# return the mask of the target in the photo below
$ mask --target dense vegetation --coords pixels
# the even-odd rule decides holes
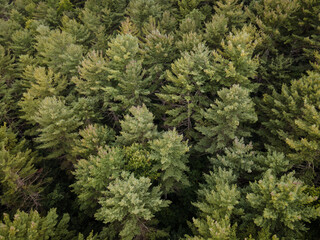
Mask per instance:
[[[0,212],[0,239],[24,240],[29,239],[76,239],[80,240],[117,239],[187,239],[191,240],[220,239],[319,239],[320,193],[320,0],[60,0],[0,0]]]

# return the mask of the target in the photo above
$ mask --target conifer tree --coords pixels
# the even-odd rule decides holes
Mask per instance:
[[[120,135],[117,138],[117,142],[122,145],[130,145],[133,143],[141,143],[146,144],[150,140],[152,140],[159,135],[158,134],[157,129],[153,122],[154,118],[153,113],[149,112],[146,106],[144,105],[138,107],[131,107],[129,110],[131,114],[125,115],[123,120],[120,121],[121,127]]]
[[[11,55],[6,52],[4,47],[0,45],[0,124],[2,124],[6,121],[11,125],[14,119],[16,108],[16,103],[14,97],[16,93],[15,84],[15,78],[17,78],[15,59]]]
[[[35,125],[34,118],[35,114],[38,110],[40,104],[44,98],[54,96],[59,96],[63,94],[67,86],[67,82],[66,78],[61,75],[60,73],[54,74],[53,70],[51,69],[46,70],[44,67],[39,67],[35,68],[32,68],[32,75],[28,77],[29,82],[30,86],[27,91],[23,95],[22,99],[20,100],[19,105],[23,113],[22,117]]]
[[[241,214],[243,210],[238,205],[240,201],[240,192],[235,184],[236,178],[233,174],[232,170],[227,170],[220,168],[215,170],[215,172],[205,176],[206,182],[198,192],[198,202],[193,204],[200,210],[200,218],[193,220],[198,232],[195,238],[186,238],[189,239],[236,239],[235,234],[236,225],[232,226],[230,220],[234,215]]]
[[[178,3],[180,13],[183,17],[187,15],[199,6],[199,4],[204,0],[179,0]]]
[[[238,1],[240,0],[220,0],[216,2],[214,7],[215,13],[218,16],[223,16],[227,18],[228,20],[228,26],[229,30],[232,30],[232,28],[242,28],[247,17],[246,14],[243,9],[243,4],[245,3]]]
[[[256,70],[257,70],[259,62],[257,58],[253,55],[254,51],[259,39],[255,39],[255,29],[249,26],[245,26],[240,30],[235,30],[232,34],[231,31],[227,37],[225,42],[223,39],[221,45],[223,50],[219,51],[213,50],[213,62],[210,66],[208,70],[206,71],[213,80],[219,84],[229,87],[235,84],[239,84],[243,87],[253,89],[257,86],[253,83],[253,79],[257,74]]]
[[[157,139],[150,142],[150,148],[152,149],[151,158],[156,161],[154,169],[161,172],[160,178],[161,178],[160,182],[164,193],[166,194],[177,190],[184,187],[189,186],[189,182],[186,174],[189,170],[186,165],[188,160],[186,154],[189,150],[187,142],[183,142],[182,135],[179,135],[175,130],[162,133],[161,137]]]
[[[138,38],[128,34],[125,35],[118,35],[109,42],[108,47],[109,47],[106,52],[107,55],[110,60],[108,67],[110,75],[110,76],[107,77],[112,80],[116,80],[122,75],[124,70],[131,60],[137,60],[137,57],[139,49],[139,43]]]
[[[76,43],[82,45],[86,46],[90,46],[90,42],[92,39],[92,35],[89,31],[85,26],[74,19],[71,19],[67,16],[63,16],[61,22],[62,20],[62,26],[63,24],[62,30],[72,35],[76,39]]]
[[[130,240],[136,237],[147,240],[146,235],[154,229],[148,227],[148,223],[154,216],[154,214],[163,208],[169,205],[170,201],[160,199],[161,192],[159,187],[152,187],[150,190],[151,184],[150,179],[144,177],[136,178],[131,174],[124,172],[122,175],[109,185],[103,196],[99,201],[101,207],[95,215],[98,220],[101,220],[105,223],[111,223],[115,221],[120,222],[122,226],[120,233],[122,239]]]
[[[187,131],[186,134],[189,137],[190,132],[192,132],[194,123],[200,119],[200,109],[208,107],[211,102],[207,94],[211,94],[216,90],[205,72],[209,65],[209,50],[202,44],[200,44],[190,52],[186,52],[182,53],[182,57],[174,62],[171,67],[171,71],[167,71],[167,85],[163,86],[163,91],[157,95],[168,105],[166,124],[176,127],[180,131]]]
[[[36,154],[29,149],[26,148],[26,141],[24,140],[18,142],[17,136],[9,127],[8,129],[6,124],[0,127],[0,163],[1,167],[0,174],[1,204],[12,210],[13,209],[27,209],[40,207],[40,194],[42,191],[42,181],[41,170],[37,170],[34,165],[39,159]]]
[[[252,193],[247,194],[247,200],[254,211],[253,216],[254,223],[258,226],[264,228],[268,228],[270,232],[286,239],[295,238],[301,238],[303,232],[307,230],[304,222],[310,222],[310,220],[320,216],[320,208],[313,207],[310,203],[314,202],[316,199],[305,192],[306,186],[300,181],[293,177],[294,173],[285,174],[280,179],[273,175],[272,170],[267,170],[262,179],[250,184]]]
[[[121,75],[117,80],[117,86],[111,90],[111,88],[107,87],[103,90],[108,94],[112,95],[113,102],[109,103],[111,111],[119,112],[123,113],[128,111],[131,107],[140,105],[145,104],[149,105],[150,101],[149,97],[151,85],[151,77],[146,75],[146,71],[142,67],[142,62],[134,60],[130,61]]]
[[[69,76],[76,73],[76,68],[83,56],[84,50],[82,46],[76,43],[76,38],[70,34],[64,31],[56,30],[50,31],[48,27],[42,25],[36,30],[40,33],[36,38],[37,42],[36,45],[37,53],[43,64],[45,64],[56,72]]]
[[[65,240],[72,239],[73,233],[68,230],[68,223],[70,219],[69,214],[64,214],[61,220],[58,220],[58,216],[55,209],[51,209],[46,216],[42,217],[40,215],[36,210],[32,210],[28,213],[18,210],[15,214],[13,220],[11,220],[9,214],[4,214],[4,218],[0,223],[0,239],[13,239],[17,240],[34,239],[44,240],[47,239]]]
[[[49,154],[45,158],[52,159],[60,159],[65,160],[67,156],[71,152],[71,148],[77,135],[77,131],[78,127],[82,124],[79,120],[77,116],[74,115],[72,109],[65,105],[65,102],[54,97],[46,97],[40,104],[39,108],[35,115],[33,119],[39,126],[38,130],[39,136],[36,140],[40,145],[37,147],[40,149],[47,149]]]
[[[71,185],[73,191],[77,194],[80,205],[80,209],[85,211],[91,215],[95,213],[98,207],[98,199],[102,196],[102,192],[106,190],[110,182],[114,181],[115,179],[119,177],[125,163],[124,158],[125,158],[124,153],[120,148],[115,147],[111,148],[106,146],[99,149],[97,156],[92,155],[87,159],[83,159],[79,160],[75,166],[75,170],[73,173],[76,179],[75,183]]]
[[[247,137],[251,136],[251,131],[245,123],[253,123],[257,121],[257,116],[254,108],[254,104],[249,95],[249,90],[238,85],[233,85],[230,89],[224,88],[218,92],[218,94],[221,100],[216,99],[215,104],[211,104],[209,108],[202,112],[202,115],[205,119],[203,123],[197,125],[196,129],[204,135],[198,144],[198,148],[210,153],[215,153],[220,150],[231,145],[235,138]]]
[[[91,125],[91,124],[86,127],[87,128],[79,130],[79,134],[81,137],[81,139],[77,139],[74,141],[74,145],[72,149],[72,155],[77,158],[84,159],[88,159],[90,155],[97,155],[99,148],[107,145],[111,146],[115,139],[115,131],[107,126],[103,126],[98,124]]]
[[[155,0],[131,0],[128,5],[126,9],[126,11],[132,21],[138,28],[141,32],[143,26],[148,20],[150,16],[155,17],[153,18],[159,19],[162,13],[161,5]]]
[[[143,61],[143,65],[147,70],[148,74],[152,77],[152,92],[159,91],[159,87],[161,84],[161,80],[165,79],[165,70],[169,69],[170,65],[176,57],[176,48],[174,45],[174,34],[165,34],[160,31],[156,26],[152,26],[152,28],[145,31],[148,31],[144,40],[141,51],[144,57]]]
[[[19,30],[13,33],[12,36],[12,42],[10,45],[10,47],[16,56],[27,54],[32,54],[34,51],[35,40],[33,35],[31,31],[29,29],[25,29],[23,30]]]
[[[318,91],[319,73],[315,72],[309,72],[308,75],[291,82],[291,86],[283,85],[281,93],[277,93],[274,89],[272,95],[265,95],[263,101],[262,110],[266,117],[263,123],[266,129],[260,132],[265,136],[272,148],[279,152],[283,152],[289,155],[293,164],[301,164],[300,168],[304,171],[311,171],[311,174],[304,174],[307,178],[312,179],[313,171],[313,166],[318,166],[319,164],[317,154],[319,148],[317,143],[318,135],[317,125],[318,113],[317,109],[318,103]]]

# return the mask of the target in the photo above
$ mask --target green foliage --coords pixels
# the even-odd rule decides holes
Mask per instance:
[[[81,137],[81,139],[76,139],[74,143],[74,145],[72,149],[72,155],[77,158],[83,159],[87,159],[91,155],[97,155],[98,151],[100,147],[104,147],[106,145],[110,145],[115,139],[115,134],[114,130],[106,126],[104,126],[97,124],[91,125],[91,124],[86,127],[87,128],[79,130],[79,134]]]
[[[139,177],[141,176],[151,178],[149,179],[154,180],[159,177],[159,173],[153,168],[154,163],[155,165],[155,160],[151,158],[150,153],[142,144],[133,143],[131,146],[125,146],[124,149],[125,159],[126,163],[124,169],[125,170],[129,172],[134,172],[135,176]]]
[[[143,25],[147,22],[150,16],[154,17],[157,19],[160,17],[162,12],[161,5],[158,4],[156,0],[131,0],[128,5],[129,6],[125,9],[133,23],[139,28],[137,29],[142,29]]]
[[[146,72],[142,67],[141,61],[131,60],[122,72],[122,74],[117,80],[117,85],[115,88],[109,87],[104,88],[105,93],[108,97],[112,96],[113,101],[110,103],[105,103],[110,106],[111,111],[119,112],[123,113],[128,111],[131,107],[144,104],[149,104],[150,100],[148,96],[150,94],[151,82],[151,78],[145,76]]]
[[[179,8],[180,12],[181,15],[184,16],[188,15],[193,10],[197,8],[198,6],[203,0],[179,0],[178,3]]]
[[[176,57],[176,48],[174,45],[174,38],[173,34],[165,34],[156,28],[154,27],[146,33],[145,41],[142,45],[142,49],[141,50],[144,57],[143,64],[152,78],[152,84],[154,85],[152,88],[153,91],[158,90],[159,86],[161,82],[165,77],[165,70],[169,68],[171,64]]]
[[[106,190],[106,189],[110,182],[117,178],[120,174],[121,170],[124,166],[124,152],[119,148],[113,148],[105,147],[99,149],[97,156],[92,155],[87,159],[83,159],[79,160],[75,166],[75,170],[73,173],[76,179],[75,183],[71,185],[73,189],[73,191],[77,194],[80,205],[80,209],[85,210],[92,215],[97,210],[98,204],[98,200],[102,195],[102,191]]]
[[[16,68],[15,59],[9,54],[6,52],[4,47],[0,45],[0,124],[4,124],[4,120],[10,124],[10,126],[15,117],[15,112],[17,107],[16,104],[16,100],[13,96],[17,94],[15,87],[15,79],[17,76],[17,72]]]
[[[239,84],[243,87],[246,87],[253,90],[256,86],[251,80],[257,75],[256,69],[257,70],[259,63],[258,59],[253,55],[254,51],[259,39],[256,39],[255,32],[254,28],[245,26],[240,30],[235,30],[233,34],[231,31],[227,37],[225,42],[223,39],[221,43],[222,51],[213,51],[213,62],[210,66],[206,73],[216,82],[221,85],[229,87],[235,84]]]
[[[183,142],[183,136],[178,134],[175,129],[172,131],[168,131],[163,133],[159,139],[153,140],[150,144],[150,148],[152,149],[151,158],[156,162],[153,168],[157,171],[161,171],[161,176],[160,174],[161,181],[160,181],[162,189],[165,194],[178,190],[179,188],[189,186],[189,182],[186,174],[189,170],[186,165],[188,160],[186,152],[190,151],[186,141]]]
[[[236,178],[233,174],[232,170],[227,170],[220,168],[214,171],[214,173],[210,172],[210,175],[205,175],[206,183],[198,192],[198,202],[193,204],[200,210],[200,218],[193,221],[198,233],[199,237],[191,238],[189,239],[236,239],[235,234],[236,225],[232,226],[231,227],[230,220],[235,214],[242,214],[242,209],[238,205],[240,201],[240,192],[235,184]]]
[[[317,123],[319,114],[317,109],[318,101],[318,91],[319,74],[316,72],[309,72],[308,75],[291,82],[291,86],[283,85],[280,93],[273,91],[272,95],[264,95],[263,111],[267,117],[263,124],[265,127],[265,131],[260,132],[265,136],[272,148],[278,151],[288,153],[294,164],[302,164],[306,166],[302,168],[305,171],[309,170],[313,171],[311,168],[312,165],[318,166],[317,156],[318,146],[317,142],[318,136]]]
[[[218,94],[221,100],[216,100],[215,104],[211,104],[209,108],[201,112],[205,120],[204,123],[197,125],[196,129],[205,136],[199,141],[199,149],[202,149],[210,153],[215,153],[215,152],[231,145],[235,138],[247,137],[251,136],[251,131],[245,123],[253,123],[257,121],[257,116],[255,112],[253,100],[249,96],[250,91],[249,90],[238,85],[233,85],[230,89],[224,88],[218,92]]]
[[[42,190],[42,176],[41,170],[37,170],[34,165],[39,159],[34,152],[26,148],[26,141],[24,140],[18,142],[17,135],[9,127],[8,129],[6,124],[0,127],[0,164],[1,168],[0,173],[1,204],[10,209],[29,209],[35,207],[39,207],[40,203],[40,194]]]
[[[29,82],[30,86],[26,92],[24,93],[22,98],[19,103],[22,112],[25,112],[21,117],[25,119],[34,124],[35,123],[34,118],[36,112],[38,111],[40,103],[47,97],[59,96],[63,94],[68,84],[66,78],[61,75],[60,73],[54,74],[53,70],[51,69],[46,70],[44,67],[39,67],[32,70],[32,75],[28,77]]]
[[[157,129],[153,122],[154,118],[152,113],[149,111],[145,105],[138,107],[131,107],[129,110],[131,115],[128,114],[124,116],[124,120],[120,120],[121,128],[120,134],[117,138],[117,143],[124,145],[130,145],[133,143],[139,143],[146,144],[148,141],[153,139],[158,136]]]
[[[270,232],[286,239],[301,237],[302,232],[307,230],[304,222],[310,222],[310,220],[319,216],[320,212],[319,208],[316,209],[309,205],[317,199],[305,193],[306,187],[302,182],[293,177],[293,173],[286,174],[279,178],[275,177],[272,173],[272,170],[267,170],[262,179],[257,182],[251,183],[250,185],[252,193],[247,194],[247,199],[252,208],[254,209],[253,216],[254,223],[259,227],[268,228]]]
[[[177,127],[179,130],[188,131],[186,134],[193,129],[194,122],[199,120],[200,116],[200,109],[208,106],[211,101],[206,94],[214,92],[214,87],[210,81],[209,77],[205,73],[205,69],[207,69],[209,65],[209,50],[201,43],[190,52],[186,52],[182,53],[182,57],[175,61],[171,66],[171,71],[167,71],[167,78],[168,84],[164,86],[162,92],[157,95],[166,102],[168,106],[166,124]]]
[[[108,186],[107,191],[104,192],[104,196],[98,201],[102,206],[94,216],[99,220],[105,221],[103,223],[121,222],[122,228],[120,232],[121,238],[129,240],[133,239],[137,236],[144,238],[147,232],[154,230],[147,227],[148,222],[154,217],[154,214],[163,208],[169,205],[170,201],[160,199],[161,192],[159,187],[153,187],[150,191],[151,184],[150,179],[143,177],[135,178],[133,174],[129,174],[124,172],[121,176]]]
[[[71,148],[77,135],[77,131],[78,127],[82,124],[78,119],[73,113],[72,109],[65,105],[65,102],[54,97],[46,97],[40,104],[38,111],[35,114],[33,120],[40,126],[37,130],[40,134],[36,140],[40,145],[37,147],[40,149],[47,149],[49,154],[45,158],[52,159],[65,159],[67,154],[70,154]]]
[[[77,44],[76,38],[70,34],[66,32],[58,30],[54,30],[50,31],[49,28],[42,25],[40,25],[37,30],[39,34],[36,38],[37,42],[36,44],[36,48],[38,55],[41,60],[43,64],[45,64],[56,72],[69,76],[76,73],[76,68],[83,56],[84,50],[82,46]]]
[[[64,240],[71,239],[73,236],[72,232],[68,231],[68,223],[70,219],[69,214],[64,214],[61,220],[58,220],[58,216],[55,209],[51,209],[45,217],[41,217],[39,213],[33,210],[28,213],[18,210],[14,217],[12,221],[8,214],[4,214],[4,217],[0,224],[0,239],[13,239],[17,240],[34,239],[44,240],[47,239]]]

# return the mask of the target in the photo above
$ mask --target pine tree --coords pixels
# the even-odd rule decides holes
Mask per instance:
[[[35,40],[33,35],[31,31],[28,29],[23,29],[25,30],[21,30],[15,31],[12,35],[12,43],[10,44],[10,48],[16,56],[27,54],[32,54],[34,51]]]
[[[78,67],[79,76],[74,76],[71,80],[75,85],[75,91],[79,94],[78,101],[74,106],[79,112],[81,115],[85,110],[89,116],[88,116],[86,120],[91,120],[95,118],[101,118],[102,113],[101,109],[103,105],[104,101],[104,94],[103,87],[109,86],[111,84],[108,78],[108,60],[104,57],[100,51],[92,50],[85,56]]]
[[[230,89],[224,88],[218,92],[218,94],[221,100],[216,99],[215,104],[211,104],[211,106],[201,113],[205,120],[202,124],[197,125],[196,129],[204,135],[198,144],[198,150],[202,149],[210,153],[215,153],[220,150],[231,145],[235,138],[247,137],[251,136],[251,129],[244,123],[253,123],[257,121],[257,116],[254,108],[254,104],[249,95],[250,91],[249,90],[238,85],[233,85]]]
[[[151,154],[151,158],[156,161],[154,169],[161,172],[160,178],[161,178],[160,182],[164,193],[165,194],[179,190],[179,188],[183,188],[190,185],[186,174],[189,170],[187,166],[186,166],[188,159],[187,153],[189,149],[187,142],[183,142],[183,136],[178,134],[175,130],[162,133],[161,137],[149,143],[152,150]]]
[[[227,18],[228,20],[228,27],[230,31],[233,28],[239,28],[243,27],[245,21],[247,17],[247,16],[243,9],[243,4],[245,3],[238,1],[240,0],[220,0],[216,2],[214,7],[215,13],[218,16],[223,16]]]
[[[154,118],[152,113],[148,111],[147,106],[143,105],[139,107],[131,107],[129,110],[131,115],[128,114],[124,116],[124,120],[120,120],[121,128],[120,134],[117,138],[117,142],[122,145],[130,145],[133,143],[139,143],[146,144],[150,140],[152,140],[159,135],[158,134],[157,129],[153,122]]]
[[[318,144],[316,143],[318,138],[317,122],[318,114],[317,108],[318,104],[318,95],[319,73],[315,72],[309,72],[308,75],[291,82],[291,86],[283,85],[280,93],[273,91],[272,95],[265,95],[263,101],[262,108],[265,118],[263,122],[265,129],[259,133],[266,138],[273,149],[279,152],[283,152],[290,155],[291,163],[296,165],[299,164],[303,171],[311,171],[311,175],[305,173],[304,176],[312,180],[313,171],[314,171],[312,166],[318,166],[319,164],[317,154]]]
[[[86,46],[90,46],[90,42],[92,41],[92,34],[90,34],[89,30],[85,26],[74,19],[70,19],[69,17],[65,16],[63,16],[61,22],[62,20],[62,26],[63,24],[62,30],[72,35],[76,39],[76,43],[82,45]]]
[[[46,97],[40,104],[39,108],[35,115],[33,119],[40,126],[37,130],[40,136],[35,139],[40,145],[37,147],[40,149],[47,149],[49,154],[45,157],[48,159],[58,159],[65,160],[68,155],[71,151],[72,146],[77,135],[77,131],[78,127],[82,124],[77,117],[73,113],[72,109],[65,105],[65,102],[54,97]]]
[[[91,125],[91,124],[86,127],[87,128],[81,129],[79,132],[80,137],[81,135],[81,139],[77,139],[74,141],[74,145],[72,149],[72,154],[75,158],[80,159],[88,159],[90,155],[97,155],[98,151],[100,147],[105,147],[103,146],[107,145],[111,146],[115,139],[115,131],[107,126],[103,126],[98,124]]]
[[[162,14],[161,4],[158,4],[156,0],[133,0],[131,1],[130,1],[127,8],[126,7],[126,11],[132,21],[138,28],[141,32],[143,26],[148,20],[150,16],[155,17],[153,18],[159,19]]]
[[[142,62],[133,60],[128,63],[128,64],[122,74],[117,80],[117,86],[114,88],[105,87],[104,90],[106,93],[111,95],[114,101],[106,104],[110,106],[110,110],[115,112],[122,113],[126,113],[131,107],[140,105],[145,104],[149,105],[150,101],[149,97],[151,85],[151,77],[146,77],[146,71],[142,67]]]
[[[148,74],[152,77],[152,92],[158,91],[163,79],[165,78],[165,70],[169,69],[170,65],[177,56],[176,49],[174,45],[174,34],[165,34],[155,26],[153,25],[151,29],[145,30],[147,33],[141,48],[141,51],[144,57],[143,61],[143,65],[146,69]]]
[[[200,218],[196,219],[193,219],[193,221],[198,233],[195,238],[186,238],[189,239],[236,239],[235,234],[236,225],[231,226],[230,220],[234,215],[241,214],[243,210],[238,206],[240,201],[240,192],[235,184],[236,178],[233,174],[232,170],[227,170],[220,168],[215,170],[215,172],[205,176],[206,182],[198,192],[198,202],[193,204],[200,210]]]
[[[16,68],[15,59],[7,52],[6,52],[4,47],[0,45],[0,124],[2,124],[6,121],[11,125],[16,117],[15,117],[17,109],[15,97],[13,96],[17,94],[15,87],[15,80],[18,76]]]
[[[37,28],[39,34],[36,38],[37,42],[36,47],[39,59],[41,59],[42,63],[45,64],[56,72],[59,72],[64,75],[71,76],[77,72],[76,66],[77,67],[84,54],[84,50],[82,46],[76,43],[76,38],[70,34],[66,32],[58,30],[54,30],[50,31],[49,28],[42,25]]]
[[[204,0],[179,0],[178,3],[179,8],[180,12],[180,13],[183,17],[187,15],[199,6],[199,4]]]
[[[63,94],[68,84],[66,78],[59,73],[55,74],[52,69],[48,69],[48,70],[43,67],[38,67],[36,68],[32,68],[32,75],[28,78],[30,86],[26,92],[24,93],[22,98],[18,104],[20,106],[23,113],[22,117],[32,123],[35,124],[34,118],[35,114],[38,110],[40,104],[44,98],[54,96],[59,96]]]
[[[139,43],[138,38],[128,34],[126,35],[118,35],[109,42],[108,47],[106,53],[110,61],[108,65],[108,69],[110,76],[107,78],[116,82],[120,76],[121,77],[127,66],[131,60],[137,60],[139,48]]]
[[[182,53],[182,57],[174,62],[171,67],[171,71],[167,71],[167,85],[163,86],[163,89],[161,93],[157,94],[167,105],[168,109],[166,112],[168,116],[166,120],[166,124],[176,127],[180,131],[187,131],[185,134],[189,137],[190,132],[192,132],[194,123],[200,119],[200,110],[205,107],[209,106],[211,102],[207,94],[212,94],[215,89],[209,78],[205,72],[209,65],[209,50],[202,44],[200,44],[190,52],[186,52]]]
[[[142,239],[147,239],[146,234],[154,229],[148,227],[148,222],[153,218],[155,213],[168,206],[170,201],[160,199],[161,192],[159,187],[152,187],[150,190],[151,184],[150,179],[144,177],[136,178],[131,174],[124,172],[121,176],[121,178],[117,178],[114,182],[110,184],[105,192],[103,197],[99,199],[101,207],[95,215],[97,220],[101,220],[105,223],[120,222],[122,226],[120,233],[122,239],[130,240],[139,237]]]
[[[252,82],[257,73],[256,71],[259,64],[258,58],[254,56],[254,51],[259,39],[256,39],[254,27],[246,26],[239,30],[235,30],[232,34],[231,31],[227,37],[225,42],[223,39],[221,45],[223,49],[218,51],[214,50],[213,53],[213,62],[210,66],[206,71],[212,79],[214,81],[223,86],[231,87],[234,84],[239,84],[243,87],[254,89],[258,86]]]
[[[72,239],[73,233],[68,230],[68,223],[70,219],[69,214],[64,214],[60,221],[57,216],[56,209],[51,209],[45,217],[41,217],[37,211],[33,210],[28,213],[18,210],[14,216],[13,221],[8,214],[4,214],[3,221],[0,222],[0,239],[13,239],[18,240],[33,239],[37,239],[41,240],[48,239],[65,240]]]
[[[18,208],[23,209],[37,208],[40,204],[40,194],[42,191],[42,183],[43,185],[41,170],[37,170],[34,165],[39,159],[36,154],[26,147],[26,141],[24,140],[18,142],[17,136],[9,127],[8,129],[6,124],[0,127],[0,163],[1,167],[0,174],[1,204],[6,206],[9,210],[18,209]]]
[[[273,175],[272,170],[267,170],[262,179],[250,184],[252,193],[247,194],[247,200],[253,210],[253,219],[255,224],[260,227],[269,229],[270,232],[286,239],[301,238],[303,232],[307,230],[304,222],[310,222],[310,220],[319,217],[320,213],[320,208],[313,207],[310,203],[314,202],[316,199],[305,192],[306,186],[300,181],[293,177],[294,173],[285,174],[280,179]]]
[[[119,148],[114,147],[112,148],[105,146],[106,147],[100,148],[97,155],[92,155],[87,159],[83,159],[79,160],[75,166],[75,170],[73,173],[76,179],[75,183],[71,185],[73,191],[77,194],[80,205],[80,210],[85,210],[88,214],[93,215],[98,208],[98,199],[102,196],[102,192],[106,190],[110,182],[114,181],[119,176],[121,172],[124,167],[125,161],[124,162],[125,157],[124,152]]]

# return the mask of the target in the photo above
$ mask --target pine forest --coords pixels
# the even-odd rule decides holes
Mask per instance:
[[[320,0],[0,0],[0,240],[253,240],[320,240]]]

